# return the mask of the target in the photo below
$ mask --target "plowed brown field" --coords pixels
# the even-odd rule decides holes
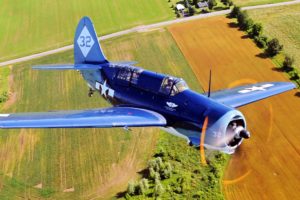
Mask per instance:
[[[300,92],[295,90],[240,108],[246,117],[248,123],[248,127],[252,134],[251,138],[243,143],[235,154],[233,155],[225,172],[223,183],[223,190],[227,199],[297,199],[300,195]],[[255,44],[233,25],[230,20],[224,17],[216,17],[212,18],[171,26],[169,29],[191,66],[197,77],[200,84],[207,88],[209,69],[212,68],[213,73],[212,86],[213,90],[221,89],[247,83],[267,81],[289,81],[284,73],[278,72],[274,69],[274,66],[270,59],[262,58],[261,54],[261,50],[256,47]]]

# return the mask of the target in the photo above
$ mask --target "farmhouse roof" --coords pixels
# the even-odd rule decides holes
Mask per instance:
[[[185,9],[184,5],[181,4],[177,4],[176,6],[177,10],[184,10]]]

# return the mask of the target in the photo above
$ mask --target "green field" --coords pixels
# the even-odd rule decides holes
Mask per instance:
[[[295,4],[297,5],[286,6],[264,9],[252,10],[248,11],[250,16],[254,21],[262,23],[264,28],[264,33],[271,38],[275,37],[279,39],[280,43],[284,45],[284,52],[289,55],[295,57],[295,64],[300,70],[300,4]]]
[[[80,18],[84,16],[90,16],[94,23],[98,34],[103,35],[132,27],[170,19],[174,18],[175,16],[172,10],[169,6],[167,0],[92,0],[88,1],[80,0],[67,0],[63,1],[53,0],[46,0],[42,1],[34,0],[21,1],[15,0],[0,0],[0,61],[8,60],[14,58],[34,53],[56,48],[73,43],[73,37],[76,26]]]
[[[126,132],[122,129],[84,129],[4,130],[0,130],[0,199],[28,198],[33,199],[50,197],[54,199],[79,199],[106,198],[126,188],[128,180],[138,176],[136,172],[143,168],[153,152],[158,131],[154,129],[140,128],[142,129],[134,129],[132,133]],[[0,112],[16,112],[70,109],[81,109],[110,106],[96,94],[92,99],[87,97],[88,88],[78,72],[72,71],[34,71],[30,69],[31,65],[43,63],[56,63],[73,62],[72,51],[63,53],[24,63],[13,66],[12,72],[14,77],[13,89],[17,94],[17,100],[8,110],[4,110]],[[113,39],[103,42],[103,49],[109,59],[114,60],[135,60],[139,61],[138,65],[145,68],[180,76],[186,79],[192,88],[199,90],[197,80],[171,36],[164,28],[157,31],[141,33]]]
[[[282,2],[290,1],[292,0],[233,0],[234,4],[238,6],[244,7],[245,6],[252,6],[259,5],[270,4]]]

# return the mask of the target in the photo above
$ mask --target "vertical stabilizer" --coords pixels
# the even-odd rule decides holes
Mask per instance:
[[[75,64],[88,64],[86,63],[95,64],[105,63],[108,61],[107,60],[103,53],[94,28],[92,21],[87,17],[83,17],[80,21],[77,27],[74,40],[74,58]]]

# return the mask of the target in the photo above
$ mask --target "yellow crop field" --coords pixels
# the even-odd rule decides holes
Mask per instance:
[[[300,104],[299,93],[295,90],[241,108],[240,110],[245,114],[252,137],[243,143],[237,152],[233,155],[225,172],[223,183],[223,188],[225,195],[228,199],[297,199],[300,194],[300,173],[299,169],[300,163],[300,136],[299,132],[300,128]],[[242,84],[267,81],[289,81],[285,74],[276,71],[271,60],[261,57],[261,52],[252,41],[246,37],[244,32],[239,31],[237,27],[228,19],[224,17],[216,17],[172,26],[169,29],[196,75],[200,84],[207,88],[209,69],[212,68],[212,89],[215,90],[236,86]]]

